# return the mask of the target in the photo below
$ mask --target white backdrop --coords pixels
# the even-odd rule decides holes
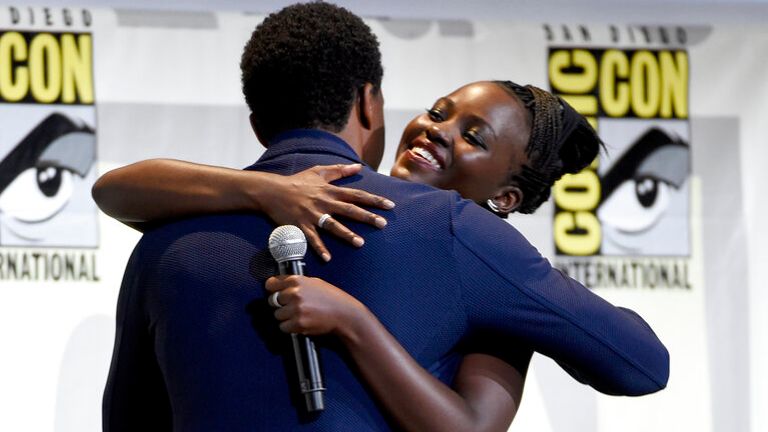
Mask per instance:
[[[681,119],[689,147],[690,169],[682,199],[687,208],[682,216],[689,245],[687,253],[609,256],[608,252],[580,259],[556,254],[552,232],[555,207],[550,203],[534,216],[517,216],[510,220],[554,263],[635,262],[639,266],[674,262],[686,267],[687,287],[652,287],[646,282],[621,287],[599,286],[596,291],[612,301],[639,311],[652,325],[672,353],[672,372],[668,390],[642,398],[609,398],[576,383],[549,360],[536,356],[526,387],[523,405],[511,430],[526,431],[765,431],[766,380],[766,317],[759,311],[768,305],[760,280],[768,277],[763,241],[768,238],[761,215],[768,211],[760,189],[768,179],[765,172],[768,105],[768,31],[762,26],[724,23],[647,25],[628,24],[629,19],[619,22],[568,23],[497,20],[367,20],[381,41],[385,71],[388,141],[382,172],[389,171],[398,134],[408,119],[442,95],[467,82],[483,79],[507,79],[549,88],[550,49],[684,51],[688,57],[687,115]],[[262,152],[248,128],[247,115],[239,90],[238,62],[242,46],[262,16],[235,13],[142,11],[74,8],[18,8],[0,7],[0,158],[5,158],[41,118],[20,122],[15,119],[29,109],[62,112],[96,130],[97,153],[88,173],[78,177],[56,217],[73,213],[86,222],[68,230],[77,234],[54,245],[43,240],[22,245],[8,243],[9,235],[0,235],[0,362],[0,430],[91,431],[100,428],[100,399],[111,355],[114,311],[122,270],[138,234],[101,215],[94,226],[95,208],[79,199],[99,172],[144,158],[171,157],[240,168],[251,163]],[[41,104],[36,98],[11,103],[3,73],[10,61],[3,48],[3,36],[15,32],[26,35],[31,50],[34,35],[68,33],[91,34],[93,47],[92,68],[93,101],[76,104]],[[0,231],[14,226],[5,201],[0,194]],[[600,164],[608,166],[621,156],[620,144],[606,140],[610,156]],[[54,269],[70,256],[72,273],[57,278]],[[677,35],[681,28],[687,38],[663,43],[662,31]],[[614,135],[627,135],[639,119],[629,119]],[[82,238],[95,232],[98,246],[92,249]],[[80,58],[83,51],[70,52],[64,58]],[[27,64],[15,57],[12,67]]]

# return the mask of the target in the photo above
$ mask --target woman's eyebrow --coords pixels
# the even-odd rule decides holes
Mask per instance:
[[[435,105],[441,104],[447,106],[447,108],[454,109],[456,105],[454,101],[447,97],[440,97],[435,103]]]

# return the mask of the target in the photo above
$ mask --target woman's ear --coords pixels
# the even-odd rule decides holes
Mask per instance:
[[[504,215],[514,212],[520,205],[523,199],[523,193],[521,189],[514,185],[508,185],[502,187],[496,192],[495,196],[490,199],[488,204],[496,213]]]

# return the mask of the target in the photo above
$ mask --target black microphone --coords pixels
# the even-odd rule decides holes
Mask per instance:
[[[313,342],[309,337],[298,334],[291,334],[300,387],[301,392],[304,396],[308,412],[320,411],[324,410],[324,388],[319,359]],[[270,235],[268,245],[271,254],[278,264],[280,275],[303,275],[304,262],[302,261],[307,249],[307,243],[304,234],[298,227],[291,225],[286,225],[276,228]]]

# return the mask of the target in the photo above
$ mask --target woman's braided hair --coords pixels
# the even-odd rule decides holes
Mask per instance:
[[[546,91],[531,85],[521,86],[510,81],[493,81],[515,96],[522,102],[530,116],[531,124],[531,133],[526,149],[528,161],[519,172],[511,173],[510,182],[518,186],[523,193],[523,199],[516,211],[527,214],[532,213],[544,202],[548,200],[552,185],[566,173],[577,173],[590,164],[598,154],[602,142],[586,119],[560,98]]]

